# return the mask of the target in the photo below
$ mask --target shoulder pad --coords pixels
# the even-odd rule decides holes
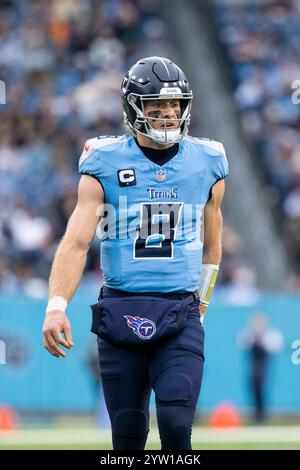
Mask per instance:
[[[226,153],[224,147],[224,146],[221,142],[206,138],[197,138],[189,136],[188,135],[189,140],[197,144],[199,144],[206,147],[205,152],[206,150],[206,153],[212,156],[219,156],[223,155],[226,160]]]
[[[125,136],[98,136],[100,137],[91,138],[86,141],[81,155],[79,161],[79,166],[85,161],[88,156],[92,154],[95,150],[117,143],[119,141],[124,140]]]

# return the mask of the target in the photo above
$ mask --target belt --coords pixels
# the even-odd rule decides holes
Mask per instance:
[[[199,301],[199,295],[198,291],[193,292],[179,293],[174,292],[170,293],[156,292],[128,292],[107,287],[108,286],[102,286],[99,295],[98,300],[104,297],[122,297],[127,296],[125,297],[134,296],[150,296],[167,298],[172,299],[186,299],[189,301]]]

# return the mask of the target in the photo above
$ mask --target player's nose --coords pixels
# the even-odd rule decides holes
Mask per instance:
[[[165,105],[162,110],[162,114],[165,119],[176,117],[176,113],[174,109],[171,105]]]

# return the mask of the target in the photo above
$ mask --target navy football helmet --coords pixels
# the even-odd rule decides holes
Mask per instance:
[[[121,90],[125,121],[134,132],[145,136],[160,144],[173,143],[179,142],[187,133],[190,122],[191,105],[193,96],[190,86],[184,73],[179,67],[168,59],[159,57],[148,57],[138,61],[126,74],[123,80]],[[180,100],[181,116],[177,119],[169,119],[151,118],[151,122],[156,119],[165,123],[163,129],[155,129],[148,121],[144,111],[144,104],[146,100],[158,100],[161,99],[173,99]],[[168,127],[170,120],[176,122],[176,126]]]

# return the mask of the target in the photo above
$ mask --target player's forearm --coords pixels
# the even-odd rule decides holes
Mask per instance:
[[[60,244],[56,252],[51,271],[49,282],[49,298],[56,296],[61,296],[65,298],[69,304],[79,284],[86,264],[87,254],[88,250],[86,248],[80,247],[74,242],[63,239]]]
[[[203,254],[202,263],[207,264],[220,265],[222,256],[222,230],[223,222],[221,210],[219,208],[217,209],[213,207],[206,212],[205,229],[203,250]]]
[[[204,248],[202,262],[204,264],[209,264],[220,265],[222,256],[222,249],[221,242],[217,244],[209,247]]]

